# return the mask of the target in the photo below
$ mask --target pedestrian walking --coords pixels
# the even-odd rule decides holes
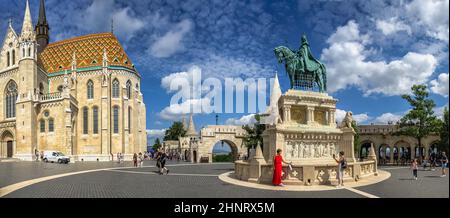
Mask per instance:
[[[164,169],[166,172],[167,175],[169,173],[169,169],[165,167],[166,161],[168,158],[168,157],[164,150],[163,153],[162,151],[159,158],[160,166],[160,173],[158,174],[163,175],[164,173]]]
[[[133,159],[133,163],[134,167],[137,167],[138,155],[135,153],[134,152]]]
[[[442,174],[441,177],[446,177],[446,170],[448,162],[448,159],[445,152],[442,152],[441,159]]]
[[[44,155],[44,151],[41,151],[40,153],[40,157],[41,161],[43,161]]]
[[[36,161],[39,161],[40,157],[40,154],[38,150],[36,148],[35,150],[35,157]]]
[[[413,173],[413,179],[416,180],[417,180],[418,163],[417,158],[414,158],[411,164],[411,168]]]
[[[338,181],[338,183],[336,187],[339,188],[342,186],[344,186],[344,171],[347,167],[347,162],[344,155],[345,154],[342,150],[340,153],[339,151],[339,159],[337,159],[335,154],[333,154],[333,158],[334,158],[338,165],[338,171],[336,177],[336,178]]]
[[[430,167],[432,171],[435,171],[436,163],[436,156],[435,152],[432,152],[430,156]]]
[[[138,156],[138,165],[141,169],[143,166],[144,157],[142,153],[140,152]]]
[[[119,165],[121,163],[120,154],[121,153],[117,153],[116,155]]]

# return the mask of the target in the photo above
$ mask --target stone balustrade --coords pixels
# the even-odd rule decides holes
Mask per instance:
[[[54,92],[56,93],[52,93],[44,94],[39,96],[39,101],[50,101],[55,100],[62,99],[62,93],[60,92]]]

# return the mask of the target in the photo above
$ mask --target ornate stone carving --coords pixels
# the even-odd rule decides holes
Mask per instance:
[[[332,157],[333,154],[336,154],[336,147],[334,142],[318,142],[296,141],[292,141],[288,140],[290,141],[286,141],[284,148],[285,152],[285,159],[292,159],[315,158],[327,158]]]

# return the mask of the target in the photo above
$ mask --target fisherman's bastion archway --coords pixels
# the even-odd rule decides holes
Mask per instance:
[[[360,159],[366,159],[369,153],[369,149],[372,143],[373,144],[377,159],[379,164],[405,164],[414,158],[420,159],[420,154],[422,154],[422,159],[427,159],[432,153],[439,154],[437,144],[440,140],[439,135],[435,134],[425,137],[422,141],[421,151],[420,152],[417,140],[412,137],[396,135],[394,134],[398,127],[397,125],[360,125],[358,127],[360,135],[360,149],[357,154]]]
[[[165,141],[163,144],[166,152],[179,152],[184,160],[194,163],[211,163],[213,160],[213,149],[216,144],[220,142],[226,142],[230,147],[233,160],[237,160],[246,157],[248,153],[247,148],[244,144],[244,140],[247,132],[240,126],[228,125],[209,125],[201,129],[199,133],[195,130],[195,126],[192,114],[188,126],[183,118],[183,125],[186,129],[186,137],[180,137],[178,141]]]

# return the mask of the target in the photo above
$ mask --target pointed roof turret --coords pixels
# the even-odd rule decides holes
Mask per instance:
[[[190,118],[189,125],[186,135],[189,136],[197,136],[197,132],[196,132],[194,123],[193,119],[193,115],[191,113]]]
[[[279,82],[277,73],[276,73],[273,85],[271,90],[270,103],[270,104],[265,113],[268,117],[264,117],[261,123],[271,125],[276,125],[280,118],[279,114],[278,103],[279,100],[282,95],[282,93]]]
[[[188,129],[188,125],[187,124],[185,115],[184,114],[182,120],[183,128],[186,132]]]
[[[21,39],[24,40],[33,40],[34,36],[34,34],[32,22],[30,10],[29,5],[29,1],[27,0],[26,3],[26,7],[25,12],[22,29],[21,35]]]
[[[39,16],[38,20],[37,25],[48,25],[46,17],[45,6],[45,2],[44,0],[40,0]]]
[[[38,48],[38,52],[39,54],[44,51],[48,44],[50,39],[49,32],[50,29],[46,18],[45,6],[45,2],[44,0],[40,0],[39,16],[38,21],[35,28],[36,34],[36,38],[39,45]]]

